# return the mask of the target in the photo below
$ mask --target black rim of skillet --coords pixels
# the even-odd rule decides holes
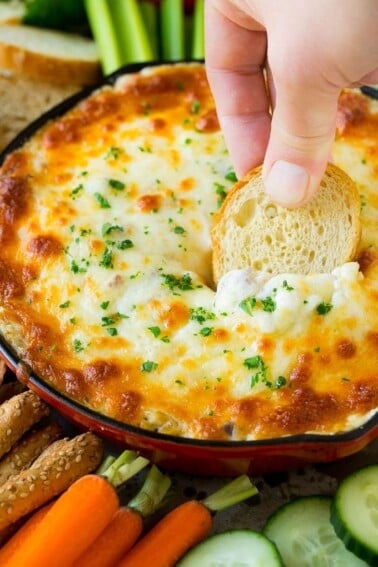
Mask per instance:
[[[3,357],[14,370],[22,365],[29,375],[29,383],[37,389],[46,394],[49,398],[61,403],[73,412],[106,427],[124,432],[133,436],[147,438],[169,444],[219,449],[241,448],[303,444],[307,443],[323,445],[345,443],[357,440],[365,436],[378,425],[378,411],[362,425],[349,431],[335,434],[319,434],[307,433],[278,438],[238,441],[223,441],[196,439],[164,434],[123,423],[89,408],[59,392],[25,366],[14,350],[0,333],[0,352]],[[49,121],[62,116],[77,104],[98,89],[108,85],[113,85],[120,76],[137,72],[146,67],[178,63],[185,63],[180,61],[154,62],[137,63],[126,65],[106,77],[95,85],[84,89],[61,102],[32,122],[15,137],[0,154],[0,166],[2,165],[7,155],[23,146],[35,133]],[[371,87],[362,87],[361,91],[374,98],[378,98],[378,90]],[[188,63],[203,63],[203,61],[191,61]]]

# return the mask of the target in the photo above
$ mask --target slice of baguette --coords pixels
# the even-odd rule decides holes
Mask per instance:
[[[64,99],[80,90],[80,86],[73,84],[60,85],[16,74],[6,71],[0,70],[0,151],[24,128],[32,121],[50,108]]]
[[[75,34],[44,29],[23,25],[0,25],[0,68],[8,70],[16,74],[48,82],[54,84],[86,85],[94,83],[101,76],[100,64],[96,46],[93,40]]]
[[[329,163],[317,194],[305,207],[291,210],[279,206],[270,201],[264,190],[261,173],[261,167],[254,169],[231,189],[215,219],[211,234],[213,247],[213,274],[215,283],[228,271],[248,267],[274,275],[282,273],[328,273],[337,266],[354,259],[360,238],[360,197],[355,185],[346,173]]]

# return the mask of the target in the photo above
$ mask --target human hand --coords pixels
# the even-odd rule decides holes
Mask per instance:
[[[378,0],[318,0],[311,2],[302,0],[207,0],[205,20],[207,74],[214,96],[220,123],[237,173],[240,177],[250,169],[263,162],[263,175],[266,191],[275,202],[290,208],[304,205],[316,192],[330,156],[334,138],[338,95],[343,87],[378,83]],[[265,67],[267,74],[267,86],[263,72]],[[270,116],[270,104],[274,110]]]

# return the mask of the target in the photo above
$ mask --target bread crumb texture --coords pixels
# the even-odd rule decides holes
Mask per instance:
[[[324,273],[330,272],[336,267],[354,258],[360,238],[360,198],[356,187],[348,175],[336,166],[329,164],[316,196],[304,207],[297,209],[286,209],[270,201],[264,190],[260,167],[252,171],[231,190],[216,218],[212,233],[214,252],[214,277],[217,282],[227,271],[248,267],[274,275],[282,273],[295,273],[304,274],[317,272]]]

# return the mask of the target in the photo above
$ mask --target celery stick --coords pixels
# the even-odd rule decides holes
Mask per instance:
[[[154,59],[154,55],[147,33],[139,6],[137,0],[108,0],[109,7],[112,15],[117,40],[121,54],[122,64],[140,62],[150,61]]]
[[[137,511],[144,517],[151,515],[159,508],[171,485],[171,481],[169,477],[160,472],[160,470],[153,464],[142,487],[135,497],[128,502],[128,507],[132,508]]]
[[[204,0],[195,0],[194,11],[194,20],[192,40],[192,50],[191,55],[193,59],[204,59],[205,55],[204,42]]]
[[[106,0],[85,0],[85,7],[90,27],[97,46],[103,71],[106,74],[113,72],[120,67],[122,63],[121,54],[118,46],[114,28],[108,5]]]
[[[161,54],[163,60],[183,60],[185,56],[184,23],[184,13],[183,0],[161,0],[160,9],[160,20]]]
[[[115,460],[114,458],[106,459],[102,466],[100,467],[101,475],[105,477],[115,488],[139,472],[149,464],[149,462],[146,458],[142,457],[135,451],[129,450],[124,450]]]
[[[158,59],[159,50],[158,31],[158,14],[157,7],[154,3],[149,0],[140,0],[139,4],[141,13],[147,33],[151,45],[154,58]]]
[[[192,54],[193,32],[193,23],[194,25],[193,13],[185,13],[184,20],[185,45],[185,57],[188,59],[192,58]]]
[[[217,491],[203,500],[202,499],[202,504],[212,511],[219,511],[243,501],[253,496],[258,493],[258,489],[256,487],[251,481],[247,475],[241,475],[233,480]]]

